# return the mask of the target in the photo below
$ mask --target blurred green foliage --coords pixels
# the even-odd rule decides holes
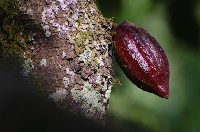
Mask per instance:
[[[149,131],[162,132],[200,132],[200,88],[199,84],[200,80],[200,48],[199,50],[200,42],[200,1],[196,0],[187,1],[183,0],[182,1],[178,0],[136,0],[97,0],[98,6],[104,16],[111,18],[114,17],[114,22],[119,23],[126,20],[136,23],[148,31],[151,35],[155,37],[165,51],[169,61],[170,69],[170,95],[168,100],[160,98],[152,94],[143,91],[138,88],[129,81],[120,69],[113,58],[113,66],[115,70],[115,78],[118,78],[122,84],[122,86],[116,83],[112,89],[110,101],[110,107],[108,111],[109,114],[119,119],[127,120],[133,123],[138,123],[148,128]]]

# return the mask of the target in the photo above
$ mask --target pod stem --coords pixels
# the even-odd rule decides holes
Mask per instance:
[[[112,23],[112,29],[115,29],[116,28],[118,24],[116,23]]]

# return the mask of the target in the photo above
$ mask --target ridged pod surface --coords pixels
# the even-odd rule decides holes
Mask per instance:
[[[142,28],[135,24],[127,21],[125,21],[121,23],[115,28],[116,35],[115,33],[114,39],[115,47],[117,54],[116,53],[117,60],[120,66],[125,74],[135,85],[143,90],[148,92],[153,93],[163,98],[168,98],[169,94],[169,67],[168,60],[166,56],[164,51],[155,39],[154,37],[153,37],[146,31]]]

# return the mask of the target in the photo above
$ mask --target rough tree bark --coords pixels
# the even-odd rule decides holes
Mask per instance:
[[[112,58],[111,59],[112,52],[111,50],[112,36],[110,35],[112,22],[111,19],[104,18],[97,8],[94,0],[1,0],[0,5],[0,22],[1,26],[0,31],[0,41],[3,54],[4,57],[13,56],[20,56],[23,60],[22,68],[23,66],[22,74],[28,78],[35,79],[40,86],[40,91],[50,99],[52,99],[60,108],[91,119],[99,123],[105,122],[106,109],[108,109],[110,95],[112,84],[112,76],[110,72],[111,68]]]

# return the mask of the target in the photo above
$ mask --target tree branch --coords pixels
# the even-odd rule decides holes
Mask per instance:
[[[112,53],[111,49],[112,37],[110,34],[112,22],[111,20],[103,17],[96,7],[95,0],[48,0],[44,1],[38,0],[21,0],[17,1],[11,0],[2,0],[0,3],[1,10],[5,15],[0,22],[2,26],[1,36],[4,35],[3,39],[0,40],[3,46],[4,56],[20,55],[24,60],[22,74],[32,79],[32,77],[39,82],[40,90],[57,104],[60,108],[91,119],[99,123],[103,123],[105,120],[106,109],[108,108],[109,100],[112,84],[112,77],[110,72],[112,60],[110,52]]]

